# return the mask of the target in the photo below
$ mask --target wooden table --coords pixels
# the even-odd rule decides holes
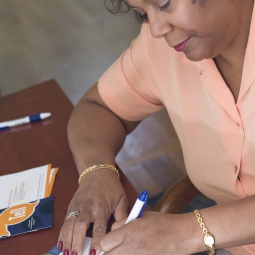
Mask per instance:
[[[77,182],[78,174],[68,144],[66,132],[68,119],[74,107],[55,81],[52,80],[1,98],[0,99],[0,122],[17,118],[41,112],[51,112],[52,116],[48,119],[35,123],[14,127],[8,130],[0,131],[0,143],[1,147],[0,156],[0,175],[13,173],[51,163],[53,167],[59,167],[52,193],[55,199],[54,206],[54,212],[53,227],[51,228],[7,238],[0,240],[0,255],[40,255],[46,252],[56,244],[61,226],[65,218],[68,205],[78,186]],[[125,176],[120,171],[120,178],[128,196],[130,205],[133,205],[137,197],[137,192]]]

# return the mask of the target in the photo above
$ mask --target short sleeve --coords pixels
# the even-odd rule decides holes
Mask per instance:
[[[98,90],[101,97],[108,107],[115,113],[122,118],[133,121],[137,121],[143,119],[164,107],[161,100],[158,88],[154,80],[150,64],[148,60],[146,51],[147,49],[148,25],[144,24],[142,27],[141,32],[137,38],[131,43],[130,48],[123,53],[118,60],[114,62],[98,81]]]

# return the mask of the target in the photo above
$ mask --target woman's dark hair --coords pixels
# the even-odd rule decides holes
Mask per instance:
[[[110,13],[115,14],[121,13],[125,13],[129,12],[132,8],[125,0],[104,0],[104,3],[106,8]],[[138,12],[134,10],[134,14],[138,22],[147,22],[148,20],[147,14],[142,15]]]

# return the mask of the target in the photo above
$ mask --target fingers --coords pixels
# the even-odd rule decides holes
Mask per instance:
[[[114,217],[116,222],[112,225],[111,229],[112,231],[116,229],[117,229],[125,224],[126,219],[128,216],[127,210],[128,206],[128,200],[124,198],[124,199],[121,200],[116,207],[114,213]]]
[[[72,240],[72,255],[77,255],[73,252],[77,252],[77,254],[81,254],[82,248],[83,250],[83,246],[86,236],[86,232],[92,219],[88,220],[91,217],[87,214],[83,213],[83,215],[81,212],[81,217],[77,218],[75,222],[75,226],[73,231]]]
[[[101,239],[100,244],[101,249],[105,252],[107,252],[111,251],[123,243],[126,237],[126,232],[123,228],[125,228],[124,226],[120,231],[120,229],[114,230],[116,231],[111,232],[106,235]]]
[[[100,239],[105,235],[110,215],[114,212],[115,219],[119,220],[127,217],[127,213],[128,201],[125,193],[121,185],[118,182],[114,190],[108,188],[106,187],[102,192],[102,182],[97,183],[98,187],[91,188],[89,182],[88,182],[80,186],[70,204],[67,215],[68,215],[72,212],[79,211],[80,213],[77,218],[71,217],[65,220],[59,235],[58,248],[63,251],[63,255],[81,255],[86,235],[87,228],[91,222],[94,222],[93,235],[90,250],[90,255],[98,255],[101,250],[100,243]],[[77,214],[73,213],[73,217]]]
[[[128,206],[128,201],[126,197],[124,199],[123,197],[117,205],[114,212],[114,217],[116,221],[119,221],[123,219],[123,218],[127,218],[128,216],[127,210]]]
[[[125,224],[127,218],[125,218],[119,221],[117,221],[112,225],[111,230],[111,231],[115,230],[119,228]]]
[[[59,250],[63,250],[63,255],[76,255],[81,254],[86,234],[86,231],[91,221],[91,217],[88,213],[84,213],[80,212],[80,215],[76,218],[74,217],[66,218],[64,223],[61,229],[59,238],[58,247],[63,248]],[[68,215],[72,212],[72,211],[68,210],[67,216]]]
[[[93,248],[95,250],[97,255],[99,254],[101,250],[100,241],[101,239],[106,233],[108,222],[108,217],[105,217],[108,215],[102,214],[101,215],[97,215],[97,217],[95,217],[93,228],[92,236],[92,240],[90,249],[92,252]],[[93,255],[93,252],[92,253]]]

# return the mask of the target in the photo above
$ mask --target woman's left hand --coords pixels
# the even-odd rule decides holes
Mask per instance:
[[[181,214],[167,214],[155,212],[145,212],[141,218],[132,221],[125,225],[124,226],[125,220],[122,220],[113,224],[112,231],[101,239],[100,245],[105,254],[110,255],[135,255],[133,254],[146,255],[173,254],[193,254],[196,247],[201,246],[202,236],[202,232],[197,223],[196,218],[193,213]]]

